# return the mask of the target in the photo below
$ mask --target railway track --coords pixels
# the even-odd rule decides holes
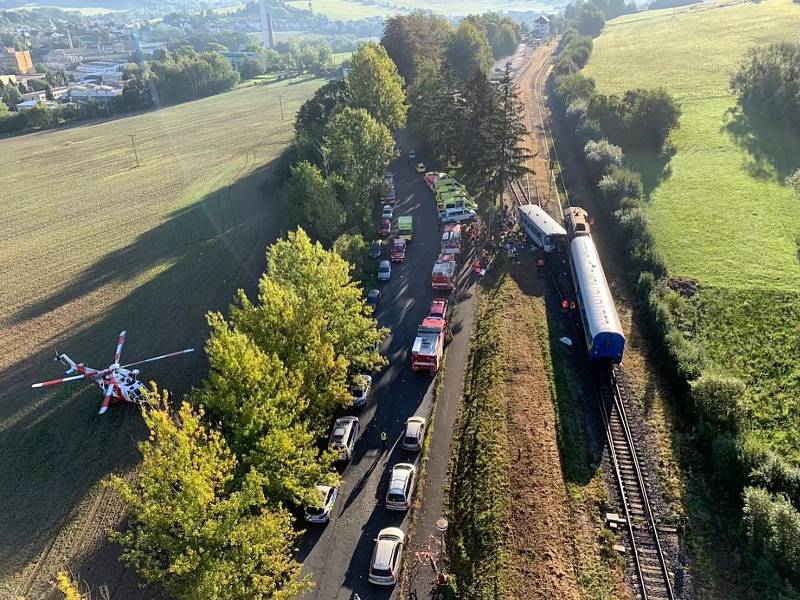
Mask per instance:
[[[636,438],[629,424],[625,407],[627,399],[619,387],[619,367],[614,367],[597,374],[596,381],[598,393],[597,397],[605,427],[611,464],[620,493],[623,524],[628,532],[629,551],[632,556],[641,600],[675,600],[671,573],[659,537],[657,524],[648,496],[645,475],[638,459],[636,449]]]
[[[621,507],[617,525],[627,532],[626,550],[632,559],[634,593],[642,600],[675,600],[674,579],[659,536],[658,526],[647,490],[647,475],[638,458],[637,447],[640,441],[629,422],[626,406],[630,400],[619,384],[622,368],[615,366],[594,372],[597,401],[605,429],[610,463],[619,492]],[[563,208],[571,205],[557,149],[554,141],[549,113],[544,102],[544,87],[553,55],[547,55],[540,65],[531,62],[525,72],[535,71],[529,84],[521,73],[520,85],[531,85],[532,93],[526,111],[531,132],[535,134],[537,127],[542,141],[539,148],[546,148],[548,155],[548,189],[540,189],[535,177],[537,203],[563,222]],[[576,300],[564,259],[551,254],[545,256],[546,269],[560,300]],[[576,342],[582,339],[580,321],[571,310],[568,317]],[[516,205],[527,200],[519,181],[511,187],[512,199]],[[549,206],[553,199],[558,206],[555,211]]]

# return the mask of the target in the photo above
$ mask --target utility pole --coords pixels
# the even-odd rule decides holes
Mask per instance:
[[[279,102],[281,118],[282,122],[284,120],[284,116],[282,104],[282,96],[279,95]]]
[[[136,166],[139,167],[140,165],[138,157],[138,154],[136,150],[135,141],[135,133],[127,135],[130,137],[136,161]]]

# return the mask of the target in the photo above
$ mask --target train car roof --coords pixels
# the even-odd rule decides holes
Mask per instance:
[[[601,332],[615,332],[623,335],[622,327],[615,306],[594,242],[590,236],[580,236],[574,238],[570,244],[570,250],[575,276],[577,277],[590,336],[592,337]]]
[[[566,230],[543,210],[539,206],[532,204],[518,206],[518,211],[530,219],[538,229],[540,229],[544,234],[549,236],[566,235]]]

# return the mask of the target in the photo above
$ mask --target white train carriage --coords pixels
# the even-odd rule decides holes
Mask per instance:
[[[546,252],[552,252],[556,250],[556,243],[559,238],[566,238],[566,233],[565,229],[546,213],[543,209],[536,205],[529,204],[517,207],[518,221],[530,239],[538,246]]]
[[[580,315],[583,323],[589,361],[602,361],[621,362],[625,345],[625,338],[615,305],[593,240],[589,235],[581,235],[573,238],[570,244],[570,265],[579,300]]]

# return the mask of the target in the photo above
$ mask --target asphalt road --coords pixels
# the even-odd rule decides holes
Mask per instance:
[[[323,526],[310,526],[300,546],[300,558],[303,562],[303,573],[312,577],[316,587],[301,598],[312,600],[350,600],[355,591],[364,600],[391,599],[395,588],[372,585],[366,580],[375,538],[383,527],[396,526],[406,531],[409,513],[387,511],[383,504],[390,467],[398,462],[414,462],[419,455],[401,451],[398,443],[407,418],[415,414],[428,415],[431,407],[433,378],[428,375],[412,373],[410,366],[410,352],[419,322],[427,314],[431,301],[436,295],[430,285],[430,273],[438,253],[439,233],[435,203],[421,176],[406,161],[408,146],[400,135],[401,158],[393,162],[389,169],[395,174],[396,195],[395,216],[411,215],[414,219],[414,235],[404,264],[393,264],[391,280],[382,284],[383,300],[377,312],[378,323],[392,331],[382,350],[390,363],[374,380],[373,388],[366,407],[353,413],[359,416],[362,432],[355,448],[353,460],[343,472],[343,483],[329,523]],[[384,429],[389,435],[389,449],[383,453],[378,435]]]

